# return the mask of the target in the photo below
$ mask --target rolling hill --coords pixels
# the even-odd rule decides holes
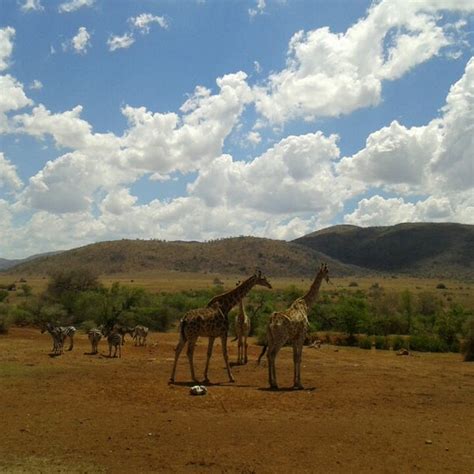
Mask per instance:
[[[307,247],[284,241],[252,237],[238,237],[217,240],[203,243],[197,242],[167,242],[155,240],[126,240],[102,242],[28,261],[9,269],[11,273],[26,275],[44,275],[61,269],[86,266],[101,274],[107,274],[149,271],[171,271],[234,274],[246,275],[254,271],[257,267],[267,274],[277,276],[313,276],[317,265],[323,260],[330,264],[332,275],[337,276],[365,274],[365,270],[349,265],[342,264],[329,257]]]
[[[418,277],[474,279],[474,226],[448,223],[416,223],[382,227],[361,227],[346,225],[335,226],[314,232],[290,242],[253,237],[235,237],[206,242],[195,242],[148,240],[122,240],[97,243],[67,251],[33,256],[6,270],[11,273],[29,275],[44,275],[61,269],[88,266],[98,273],[107,275],[119,273],[172,271],[244,275],[251,273],[257,267],[269,275],[293,277],[297,276],[306,277],[314,275],[315,265],[322,261],[329,262],[332,276],[364,275],[375,273],[405,274]]]
[[[381,272],[400,273],[428,277],[447,277],[474,278],[474,226],[450,223],[408,223],[393,226],[364,228],[347,225],[335,226],[306,235],[293,241],[293,242],[323,253],[343,263],[354,265]]]

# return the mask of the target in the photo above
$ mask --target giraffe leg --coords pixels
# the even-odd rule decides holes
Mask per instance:
[[[235,382],[235,380],[232,374],[228,358],[227,345],[227,333],[224,333],[226,334],[221,336],[222,346],[223,355],[229,379],[229,382]]]
[[[208,343],[207,356],[207,357],[204,374],[204,383],[210,383],[209,379],[208,378],[208,373],[209,365],[212,354],[214,341],[216,339],[213,337],[209,337]]]
[[[188,340],[187,354],[190,366],[191,377],[194,382],[199,383],[195,375],[193,362],[193,358],[195,346],[197,339],[198,338],[194,338]]]
[[[304,388],[301,382],[301,365],[303,345],[303,341],[299,341],[294,344],[294,362],[295,368],[294,389],[299,390],[305,389]]]
[[[171,376],[169,380],[169,383],[174,383],[176,370],[179,357],[186,343],[186,340],[181,336],[177,346],[175,350],[175,357]]]
[[[247,336],[244,336],[244,346],[243,344],[244,356],[243,363],[246,364],[247,364],[248,360],[248,349]]]
[[[238,334],[238,349],[237,364],[241,365],[242,363],[242,338],[240,334]]]

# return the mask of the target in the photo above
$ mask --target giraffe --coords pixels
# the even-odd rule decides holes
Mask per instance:
[[[294,301],[287,310],[280,312],[274,312],[270,317],[267,328],[267,345],[265,345],[259,357],[258,362],[269,347],[267,355],[269,376],[269,384],[271,389],[278,389],[276,377],[275,361],[277,353],[287,342],[292,344],[293,348],[294,374],[294,389],[302,389],[300,369],[302,356],[302,350],[308,327],[308,312],[316,299],[323,279],[329,282],[329,272],[327,264],[323,263],[320,267],[311,286],[306,294]]]
[[[235,320],[235,332],[236,336],[234,340],[238,340],[238,351],[237,364],[241,365],[246,364],[248,360],[247,356],[247,352],[248,346],[247,341],[250,331],[250,319],[246,313],[243,304],[243,299],[239,303],[239,312]]]
[[[180,338],[175,351],[175,359],[169,383],[174,383],[177,365],[180,354],[187,342],[187,356],[189,361],[192,380],[198,382],[194,371],[193,358],[195,345],[199,336],[208,337],[209,339],[207,353],[207,357],[204,374],[204,383],[209,383],[208,374],[209,364],[212,353],[214,341],[217,336],[221,338],[223,355],[230,383],[235,381],[234,380],[228,359],[227,348],[227,338],[229,325],[228,314],[233,307],[250,291],[253,286],[258,285],[264,286],[271,289],[272,287],[265,277],[258,271],[235,288],[212,298],[204,308],[200,308],[188,311],[183,317],[180,322]]]

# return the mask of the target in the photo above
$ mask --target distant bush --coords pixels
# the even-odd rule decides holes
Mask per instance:
[[[374,340],[376,349],[389,349],[389,340],[387,337],[383,336],[375,336]]]
[[[446,285],[443,283],[439,283],[438,285],[437,283],[436,289],[447,289]]]
[[[358,287],[358,283],[354,281],[353,281],[351,282],[350,282],[348,286],[351,287]]]
[[[425,334],[426,335],[421,335],[411,336],[409,339],[409,345],[411,350],[423,352],[448,352],[449,348],[448,344],[440,339],[439,337]]]
[[[358,346],[363,349],[371,349],[372,345],[372,338],[367,336],[362,336],[364,337],[360,337],[358,341]]]
[[[463,360],[467,362],[474,361],[474,318],[471,318],[465,326],[466,337],[463,342],[461,349],[463,354]]]
[[[390,343],[393,349],[393,350],[397,351],[408,346],[408,341],[406,340],[402,337],[398,335],[397,335],[390,338]]]
[[[0,303],[4,301],[5,301],[9,294],[7,290],[1,289],[0,290]]]
[[[7,334],[10,327],[13,321],[12,315],[11,314],[10,309],[7,305],[0,303],[0,334]]]

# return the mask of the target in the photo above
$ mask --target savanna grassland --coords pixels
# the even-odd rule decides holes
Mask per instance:
[[[302,378],[306,389],[300,392],[284,389],[291,386],[293,373],[291,348],[284,348],[276,360],[281,392],[268,392],[266,362],[257,367],[256,360],[260,351],[256,336],[251,339],[248,365],[232,367],[237,383],[228,384],[219,343],[211,360],[209,393],[202,398],[189,395],[189,369],[185,352],[179,362],[176,385],[167,385],[177,340],[176,322],[186,309],[203,305],[212,295],[234,286],[243,276],[170,272],[117,274],[100,277],[63,273],[51,278],[1,275],[0,286],[7,286],[16,280],[17,291],[9,291],[1,306],[11,321],[6,334],[0,336],[0,403],[4,428],[0,434],[0,472],[379,472],[472,472],[474,468],[474,365],[463,361],[460,352],[433,353],[431,344],[406,356],[397,356],[392,328],[405,331],[403,345],[441,342],[436,349],[455,350],[474,309],[472,284],[455,280],[425,279],[385,276],[334,278],[331,284],[323,284],[319,301],[309,318],[314,335],[328,342],[319,349],[304,348]],[[129,337],[121,359],[109,359],[106,342],[102,340],[98,356],[89,355],[90,347],[85,330],[109,318],[120,305],[122,323],[144,323],[154,328],[145,347],[134,347]],[[274,290],[253,290],[245,301],[259,339],[270,311],[285,307],[309,286],[310,278],[271,278]],[[51,338],[34,327],[37,321],[47,319],[76,324],[78,328],[74,350],[59,357],[50,357]],[[201,339],[194,356],[198,375],[203,371],[207,343]],[[393,345],[395,350],[362,349],[367,338]],[[349,330],[357,331],[352,347],[346,346]],[[236,343],[230,343],[230,360],[236,359]]]
[[[409,357],[396,356],[394,352],[323,345],[321,349],[304,348],[302,373],[305,391],[284,390],[292,384],[292,356],[290,348],[284,348],[276,361],[282,391],[266,391],[266,366],[258,367],[255,361],[260,349],[251,341],[248,366],[234,366],[235,384],[228,384],[218,344],[211,362],[210,377],[213,382],[206,397],[189,396],[189,369],[185,355],[180,359],[176,386],[167,384],[177,337],[175,333],[151,333],[147,347],[134,347],[128,339],[121,359],[109,359],[103,340],[98,356],[87,355],[91,348],[84,333],[78,333],[74,350],[56,358],[49,357],[51,338],[35,329],[12,328],[7,336],[0,336],[0,402],[3,428],[0,432],[0,471],[5,472],[319,472],[437,472],[470,473],[474,467],[474,431],[474,365],[462,362],[459,354],[414,353]],[[202,374],[206,349],[205,340],[197,345],[195,363]],[[230,344],[231,360],[236,358],[235,346]]]

